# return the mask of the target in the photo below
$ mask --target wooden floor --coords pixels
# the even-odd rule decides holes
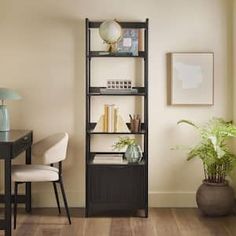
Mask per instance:
[[[17,225],[17,229],[13,231],[13,235],[22,236],[110,236],[161,236],[195,236],[197,235],[202,236],[215,235],[219,236],[232,235],[232,236],[236,235],[236,214],[232,214],[231,216],[216,218],[211,218],[202,216],[197,209],[179,209],[157,208],[152,208],[149,212],[149,218],[127,217],[126,218],[116,217],[111,218],[107,217],[85,218],[84,213],[82,209],[72,209],[72,225],[69,225],[64,213],[62,216],[58,216],[57,209],[33,209],[32,214],[27,214],[22,210],[19,212]],[[2,230],[0,235],[4,235]]]

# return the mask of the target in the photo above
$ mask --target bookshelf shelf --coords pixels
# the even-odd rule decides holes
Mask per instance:
[[[145,161],[143,160],[137,163],[129,163],[115,164],[105,163],[101,164],[93,163],[94,158],[96,154],[120,154],[124,155],[124,152],[94,152],[90,153],[90,158],[88,163],[89,165],[104,166],[109,166],[107,167],[112,166],[143,166],[145,165]],[[143,156],[145,155],[143,152]]]
[[[101,21],[91,21],[86,18],[86,217],[92,216],[95,213],[104,212],[107,210],[131,210],[134,212],[140,209],[144,209],[144,216],[148,218],[148,19],[143,22],[119,22],[122,28],[131,29],[139,29],[142,31],[140,40],[143,44],[142,51],[139,51],[137,56],[127,53],[116,53],[108,54],[107,52],[91,50],[91,29],[99,28]],[[96,122],[92,122],[91,113],[93,100],[100,96],[104,96],[108,100],[110,96],[125,96],[129,97],[136,96],[142,97],[143,109],[141,129],[139,132],[99,132],[95,131]],[[140,58],[144,66],[143,75],[143,87],[132,87],[138,92],[124,92],[100,91],[106,87],[96,87],[92,86],[91,65],[92,58]],[[115,157],[108,158],[108,163],[94,163],[93,161],[96,154],[124,154],[124,152],[97,152],[91,151],[91,140],[94,135],[111,135],[110,139],[113,135],[132,135],[143,140],[143,158],[141,162],[135,163],[112,163],[112,161],[118,162],[123,160]],[[107,156],[99,160],[96,155],[96,162],[107,160]],[[125,124],[130,130],[130,122]],[[99,122],[99,127],[104,123]],[[93,63],[97,63],[96,59]]]
[[[143,29],[147,29],[147,23],[145,22],[124,22],[118,21],[118,22],[121,26],[123,28],[131,28],[136,29],[134,28]],[[88,28],[99,28],[101,23],[103,22],[100,21],[89,21],[88,24]]]
[[[95,57],[135,57],[133,58],[138,57],[143,58],[147,55],[146,54],[144,51],[140,51],[139,50],[138,55],[134,55],[125,53],[119,53],[105,54],[105,52],[101,51],[90,51],[88,55],[86,56],[90,58]]]
[[[103,135],[101,134],[108,135],[143,135],[145,134],[145,130],[141,130],[140,132],[98,132],[88,131],[89,134],[98,134]]]
[[[106,166],[104,167],[108,166],[106,167],[115,166],[115,167],[118,166],[116,167],[121,166],[121,167],[124,166],[144,166],[145,164],[145,162],[143,161],[136,163],[131,163],[119,164],[115,164],[105,163],[101,164],[93,163],[93,160],[91,160],[88,164],[88,165],[99,166]]]
[[[138,132],[94,132],[94,129],[97,123],[91,123],[89,124],[89,128],[86,132],[89,134],[98,134],[113,135],[123,135],[121,134],[126,135],[144,135],[146,132],[144,125],[144,123],[141,124],[141,130]],[[130,123],[126,123],[127,127],[130,127]]]
[[[128,93],[130,92],[124,93],[111,93],[113,94],[109,93],[102,93],[101,94],[100,89],[106,88],[104,87],[90,87],[89,89],[89,93],[86,95],[91,96],[146,96],[146,92],[144,87],[134,87],[132,88],[137,89],[137,93]]]

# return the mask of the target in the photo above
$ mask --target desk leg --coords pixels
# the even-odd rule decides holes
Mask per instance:
[[[27,183],[26,184],[26,201],[25,208],[27,212],[31,212],[31,183],[29,182]],[[25,159],[26,164],[31,164],[31,147],[29,147],[26,151],[26,161]]]
[[[4,160],[5,176],[5,236],[11,236],[11,158],[9,157]]]

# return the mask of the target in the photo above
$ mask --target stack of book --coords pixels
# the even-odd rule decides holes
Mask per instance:
[[[103,132],[118,132],[118,107],[113,104],[111,105],[105,104],[104,107],[104,111],[103,128]]]
[[[104,113],[101,115],[99,120],[94,129],[94,132],[114,133],[122,132],[129,133],[130,131],[126,124],[122,118],[119,114],[119,110],[117,106],[113,104],[112,105],[106,104],[104,106]]]
[[[123,159],[123,155],[121,154],[96,154],[93,160],[93,163],[96,164],[127,164],[128,162],[124,160]]]

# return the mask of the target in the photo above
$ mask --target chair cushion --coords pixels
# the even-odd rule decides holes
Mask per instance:
[[[43,165],[13,165],[12,168],[12,181],[17,182],[38,182],[51,181],[55,181],[59,179],[58,169],[54,167]]]

